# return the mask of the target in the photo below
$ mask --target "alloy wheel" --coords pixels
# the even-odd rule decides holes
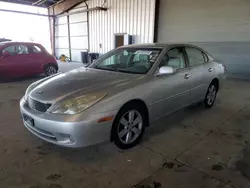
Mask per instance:
[[[209,89],[208,87],[207,99],[207,103],[208,105],[212,105],[216,97],[216,91],[217,93],[215,85],[210,85]]]
[[[56,73],[57,71],[55,67],[53,66],[48,66],[46,70],[46,74],[49,76],[50,76]]]
[[[129,144],[134,142],[139,136],[141,133],[143,126],[143,119],[140,113],[136,110],[130,110],[122,116],[119,122],[118,129],[118,135],[121,142],[125,144]]]

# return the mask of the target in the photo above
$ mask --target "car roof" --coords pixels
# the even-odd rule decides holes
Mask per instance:
[[[0,44],[23,44],[26,45],[24,44],[29,45],[39,45],[41,44],[30,42],[19,42],[11,41],[8,41],[4,42],[0,42]]]
[[[138,44],[126,45],[118,48],[164,48],[176,46],[188,46],[198,48],[200,47],[191,44],[181,43],[145,43],[143,44]]]

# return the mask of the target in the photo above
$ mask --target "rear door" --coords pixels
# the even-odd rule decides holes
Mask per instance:
[[[214,71],[212,67],[212,63],[209,60],[209,59],[205,53],[199,49],[194,47],[187,46],[186,45],[185,50],[187,57],[190,71],[191,75],[191,79],[190,102],[193,103],[204,99],[205,95],[209,85],[211,82],[214,76]]]
[[[44,72],[44,69],[43,68],[46,62],[46,55],[44,55],[44,53],[43,49],[39,47],[40,46],[34,44],[34,45],[32,44],[28,46],[29,52],[30,60],[32,64],[30,66],[34,67],[33,68],[33,73],[35,74],[39,74]]]
[[[21,68],[21,76],[29,76],[33,74],[34,74],[35,70],[34,71],[35,67],[32,62],[32,57],[30,53],[29,54],[28,46],[24,44],[20,44],[16,46],[17,55],[16,58],[17,58],[16,61],[17,61],[16,63],[17,65],[18,63]]]

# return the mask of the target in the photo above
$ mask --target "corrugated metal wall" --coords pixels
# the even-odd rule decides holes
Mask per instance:
[[[89,12],[89,26],[90,32],[89,36],[90,42],[90,51],[93,52],[104,53],[115,48],[115,34],[124,33],[128,34],[133,36],[133,43],[152,43],[154,36],[154,30],[155,8],[155,0],[107,0],[106,4],[103,6],[109,9],[106,11],[95,11]],[[102,0],[89,0],[88,2],[89,8],[91,8],[102,5],[104,1]]]
[[[214,1],[202,0],[160,0],[160,7],[159,23],[158,34],[158,42],[179,42],[192,43],[202,47],[208,51],[217,58],[223,60],[226,65],[231,76],[250,78],[250,5],[250,1],[246,0],[218,0]]]
[[[89,52],[105,53],[115,48],[115,34],[127,34],[132,36],[132,43],[152,43],[154,38],[155,4],[157,0],[107,0],[103,6],[104,0],[90,0],[87,1],[89,8],[94,8],[98,6],[102,6],[107,8],[107,11],[101,11],[97,10],[89,12],[89,33],[88,35],[87,13],[80,13],[72,15],[69,15],[69,33],[68,30],[67,16],[58,17],[56,20],[55,40],[56,56],[60,56],[62,54],[69,56],[71,52],[72,61],[81,61],[81,57],[80,52],[86,50],[88,46],[88,39],[90,42]],[[84,9],[86,10],[85,3],[82,3],[69,12],[70,13]],[[70,39],[69,41],[68,35],[70,35]]]

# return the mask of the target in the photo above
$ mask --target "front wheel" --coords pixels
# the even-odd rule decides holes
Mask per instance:
[[[204,101],[206,109],[207,108],[211,108],[213,105],[215,101],[217,94],[218,89],[216,84],[215,83],[211,83],[209,87],[208,88]]]
[[[135,105],[130,105],[128,106],[123,108],[118,114],[114,122],[112,130],[112,134],[115,145],[121,149],[128,149],[138,144],[142,137],[144,133],[145,127],[147,122],[146,119],[146,114],[144,110],[144,109],[139,106]]]
[[[45,74],[46,76],[50,76],[57,73],[57,68],[53,65],[47,65],[45,68]]]

